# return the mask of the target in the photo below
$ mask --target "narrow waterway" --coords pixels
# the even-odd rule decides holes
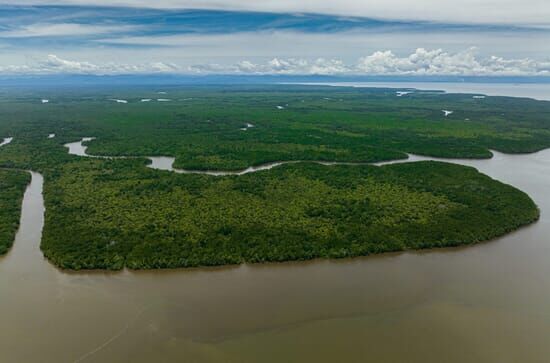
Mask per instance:
[[[160,170],[169,171],[181,174],[199,174],[217,176],[242,175],[272,169],[281,165],[307,162],[319,164],[327,166],[334,165],[357,165],[357,166],[370,164],[380,166],[397,162],[409,161],[426,160],[430,159],[413,155],[409,155],[409,159],[386,161],[373,163],[355,162],[312,161],[281,161],[271,162],[234,171],[220,170],[200,170],[182,169],[174,168],[175,157],[167,156],[146,156],[142,157],[150,160],[149,168]],[[108,159],[118,159],[131,158],[135,156],[105,156],[91,155],[87,153],[87,146],[83,144],[94,140],[94,137],[84,137],[79,141],[65,144],[64,146],[68,149],[68,153],[72,155]]]
[[[12,142],[11,141],[14,139],[11,137],[7,138],[4,138],[0,143],[0,147],[8,144]]]
[[[46,261],[39,250],[41,231],[44,222],[41,175],[34,173],[25,194],[20,228],[12,250],[0,260],[0,308],[3,313],[0,334],[0,362],[146,362],[173,361],[196,362],[331,362],[344,360],[348,362],[545,362],[550,355],[550,243],[550,217],[550,150],[528,155],[506,155],[498,153],[491,160],[453,160],[459,163],[476,167],[483,173],[527,191],[542,209],[540,222],[497,240],[472,247],[392,254],[343,260],[322,260],[300,263],[246,265],[223,268],[109,273],[103,272],[70,273],[58,270]]]

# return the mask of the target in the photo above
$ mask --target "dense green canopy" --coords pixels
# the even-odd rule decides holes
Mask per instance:
[[[397,98],[394,90],[284,86],[164,87],[170,102],[155,102],[156,90],[144,87],[47,91],[48,104],[39,103],[45,91],[8,90],[0,97],[0,136],[14,136],[14,142],[0,149],[0,166],[38,170],[45,175],[46,221],[41,249],[53,263],[66,268],[156,268],[367,255],[378,252],[469,244],[495,237],[538,219],[538,209],[527,195],[466,167],[430,162],[384,166],[326,166],[303,162],[242,176],[215,177],[202,175],[184,175],[147,169],[145,158],[115,160],[93,159],[68,155],[62,144],[88,136],[96,137],[88,149],[91,154],[148,156],[159,155],[176,156],[176,166],[195,169],[237,169],[277,160],[312,160],[368,162],[401,158],[408,152],[444,157],[490,157],[490,148],[506,152],[530,152],[550,146],[550,102],[500,97],[475,98],[471,95],[448,95],[424,91]],[[109,99],[126,99],[128,104],[115,103]],[[453,110],[447,117],[441,110]]]
[[[20,218],[21,204],[25,188],[30,180],[30,175],[25,172],[9,170],[4,170],[0,169],[0,255],[5,254],[12,245],[19,223]]]

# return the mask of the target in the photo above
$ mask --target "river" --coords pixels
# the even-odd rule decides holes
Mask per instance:
[[[43,222],[42,177],[35,172],[24,196],[21,224],[12,250],[0,260],[0,309],[3,313],[0,334],[0,362],[302,362],[306,361],[323,362],[545,362],[550,356],[550,216],[550,149],[533,154],[507,155],[498,153],[490,160],[452,160],[459,163],[476,167],[482,172],[526,191],[540,206],[542,214],[539,222],[497,240],[469,247],[389,254],[362,258],[182,270],[105,272],[98,271],[77,273],[58,270],[43,258],[39,246]]]
[[[254,166],[251,166],[241,170],[230,171],[226,170],[204,170],[182,169],[174,168],[175,157],[165,156],[143,156],[150,161],[149,168],[158,170],[169,171],[181,174],[199,174],[215,176],[243,175],[271,169],[282,165],[306,162],[319,164],[327,166],[336,165],[355,165],[357,166],[370,164],[380,166],[404,161],[404,159],[378,162],[373,163],[357,162],[312,161],[284,161],[270,162]],[[67,149],[67,152],[71,155],[105,159],[115,159],[138,158],[140,156],[110,156],[92,155],[87,153],[88,146],[84,144],[95,139],[95,137],[83,137],[80,141],[68,143],[64,145]],[[406,161],[431,160],[431,159],[409,154]]]

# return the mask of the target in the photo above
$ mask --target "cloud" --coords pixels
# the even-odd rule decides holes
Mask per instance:
[[[60,58],[55,55],[48,55],[47,59],[39,64],[36,71],[44,71],[64,73],[93,73],[100,72],[100,67],[97,66],[88,62],[82,62],[65,60]]]
[[[84,61],[75,61],[63,59],[52,54],[47,56],[45,60],[40,61],[33,65],[20,65],[0,66],[0,74],[15,75],[19,74],[30,75],[65,74],[113,75],[131,74],[179,73],[181,70],[178,66],[170,63],[158,62],[147,63],[135,65],[109,62],[100,65]]]
[[[362,57],[354,64],[346,65],[341,60],[320,58],[313,61],[302,59],[284,59],[276,58],[264,63],[253,63],[249,61],[242,61],[232,66],[210,65],[191,66],[187,69],[191,72],[204,74],[221,73],[305,75],[380,75],[445,76],[550,76],[550,61],[536,61],[528,58],[518,59],[509,59],[493,56],[486,58],[476,57],[477,51],[475,47],[462,52],[454,53],[445,52],[441,49],[429,50],[420,47],[410,55],[403,57],[398,57],[391,51],[377,51],[368,56]]]
[[[324,64],[316,69],[306,69],[298,64],[289,65],[287,71],[283,68],[278,72],[290,72],[301,67],[303,72],[326,73],[348,72],[358,58],[382,49],[390,49],[398,56],[411,53],[416,48],[434,49],[443,48],[448,52],[457,52],[476,45],[484,58],[494,54],[510,59],[543,59],[550,54],[550,25],[547,30],[513,26],[447,24],[430,22],[381,20],[355,17],[290,13],[262,13],[178,10],[138,9],[110,7],[54,6],[38,7],[0,6],[0,65],[6,67],[13,64],[34,64],[46,54],[54,54],[63,59],[83,59],[96,65],[108,62],[147,65],[157,62],[176,64],[184,69],[190,66],[220,64],[222,68],[231,65],[237,68],[239,62],[246,60],[255,64],[250,72],[262,72],[261,63],[274,58],[286,62],[306,59],[310,62],[318,58],[336,60],[330,67]]]
[[[311,60],[300,58],[276,58],[263,62],[255,62],[248,60],[243,60],[230,64],[204,63],[184,66],[168,62],[154,62],[138,64],[130,64],[109,62],[100,64],[83,61],[66,60],[55,55],[48,55],[45,60],[37,62],[33,65],[13,65],[0,67],[0,74],[85,74],[104,75],[129,74],[204,74],[267,75],[374,75],[447,76],[550,76],[550,61],[537,61],[529,58],[511,59],[495,56],[479,57],[474,47],[461,52],[452,53],[439,49],[430,50],[419,48],[410,54],[401,58],[388,50],[375,52],[359,59],[354,63],[347,64],[341,60],[321,58]]]
[[[396,75],[414,75],[418,76],[433,75],[487,76],[546,75],[550,75],[550,61],[536,61],[528,58],[518,59],[507,59],[500,57],[492,56],[488,58],[476,58],[476,48],[471,48],[465,51],[452,54],[441,49],[431,50],[420,48],[413,53],[406,57],[398,57],[390,51],[378,51],[368,56],[361,58],[357,64],[356,68],[360,73],[369,74]]]
[[[454,54],[450,54],[440,49],[428,51],[423,48],[419,48],[412,54],[406,57],[398,57],[390,51],[378,51],[366,57],[360,59],[357,66],[358,70],[370,74],[409,74],[420,75],[443,74],[456,74],[460,75],[485,73],[486,70],[475,57],[475,49],[472,48],[467,51]]]
[[[235,74],[258,75],[272,74],[289,75],[323,75],[344,74],[352,71],[340,60],[319,58],[313,61],[309,61],[304,59],[289,58],[289,59],[274,58],[264,63],[255,63],[245,60],[232,65],[208,64],[202,64],[189,66],[186,70],[190,73],[201,74]]]
[[[246,67],[242,67],[242,61],[239,70],[244,73],[269,74],[314,74],[321,75],[340,74],[349,72],[351,70],[340,60],[319,58],[311,62],[303,59],[296,59],[292,58],[288,59],[273,58],[273,59],[264,64],[254,64],[245,61],[246,63]]]
[[[512,58],[542,58],[550,54],[550,44],[547,40],[550,34],[546,32],[482,31],[452,31],[431,29],[424,31],[395,31],[361,30],[320,33],[307,33],[296,31],[255,31],[220,34],[179,34],[114,37],[94,40],[95,45],[103,45],[110,48],[139,48],[148,49],[155,48],[155,53],[161,51],[172,59],[190,57],[216,58],[216,62],[222,62],[221,58],[245,59],[253,59],[259,57],[270,58],[333,58],[337,57],[348,62],[355,60],[363,55],[381,49],[391,49],[398,54],[404,54],[412,51],[416,48],[434,49],[443,48],[449,51],[457,52],[476,45],[485,56],[497,54]]]
[[[158,0],[154,1],[144,0],[0,0],[0,4],[9,5],[80,5],[97,7],[102,6],[121,6],[166,9],[205,9],[276,12],[281,13],[315,13],[348,16],[359,16],[375,18],[410,20],[420,20],[459,23],[521,24],[548,25],[550,17],[550,7],[547,0],[500,0],[496,2],[492,0],[418,0],[414,1],[406,0],[367,1],[347,0],[340,0],[336,2],[329,0],[265,0],[261,1],[239,0]]]
[[[111,26],[99,25],[90,25],[74,23],[58,23],[54,24],[44,23],[37,23],[35,24],[26,25],[13,29],[4,31],[0,31],[0,38],[15,38],[38,37],[71,37],[89,35],[111,34],[138,30],[138,26],[122,25]]]

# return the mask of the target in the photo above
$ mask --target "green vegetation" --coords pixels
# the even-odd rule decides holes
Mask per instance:
[[[283,166],[267,172],[220,178],[192,175],[177,175],[140,168],[137,162],[103,161],[96,160],[85,163],[69,163],[46,189],[48,212],[42,248],[47,257],[64,268],[158,268],[309,259],[319,257],[345,257],[415,248],[441,247],[472,243],[496,237],[538,218],[537,208],[526,194],[491,179],[470,168],[435,162],[427,162],[380,167],[336,166],[327,167],[313,164],[296,164]]]
[[[5,254],[12,245],[19,224],[21,209],[21,204],[26,186],[30,181],[30,175],[24,171],[0,170],[0,255]]]
[[[404,157],[403,152],[445,157],[487,158],[491,155],[488,149],[511,153],[536,151],[550,146],[550,102],[502,97],[475,99],[471,95],[424,93],[420,92],[397,98],[394,90],[293,86],[205,86],[191,88],[165,87],[166,94],[160,95],[150,88],[61,90],[54,94],[50,91],[7,92],[2,99],[0,91],[0,135],[25,136],[39,132],[41,136],[54,132],[65,141],[74,141],[83,136],[94,136],[98,139],[90,144],[90,153],[108,155],[167,155],[176,157],[176,167],[192,169],[238,169],[275,160],[313,160],[372,161]],[[160,97],[171,98],[170,102],[139,102],[143,98]],[[108,99],[127,99],[129,104],[119,104]],[[51,100],[47,105],[38,102],[43,95]],[[247,122],[256,126],[245,131],[240,130]],[[445,118],[442,109],[454,110],[452,114]]]
[[[63,143],[94,135],[88,152],[103,155],[175,155],[176,167],[198,169],[237,169],[277,160],[314,160],[371,162],[405,157],[406,152],[445,157],[490,157],[490,148],[506,152],[528,152],[550,147],[550,102],[498,97],[475,99],[470,95],[448,95],[424,92],[396,98],[394,90],[288,86],[190,87],[163,88],[171,102],[140,102],[141,98],[159,97],[151,88],[62,90],[46,94],[51,103],[39,104],[46,91],[10,90],[0,94],[0,135],[14,136],[14,142],[0,149],[0,167],[33,169],[45,175],[46,222],[41,246],[46,256],[59,267],[77,269],[164,268],[367,255],[380,252],[470,244],[499,236],[539,218],[537,208],[527,195],[466,167],[433,162],[376,166],[324,166],[311,163],[288,164],[271,170],[240,176],[217,177],[178,174],[147,169],[145,158],[114,160],[84,158],[68,155]],[[126,99],[128,104],[114,103],[111,98]],[[446,118],[441,109],[455,111]],[[45,138],[50,132],[58,135],[53,139]],[[242,131],[247,122],[255,126]]]

